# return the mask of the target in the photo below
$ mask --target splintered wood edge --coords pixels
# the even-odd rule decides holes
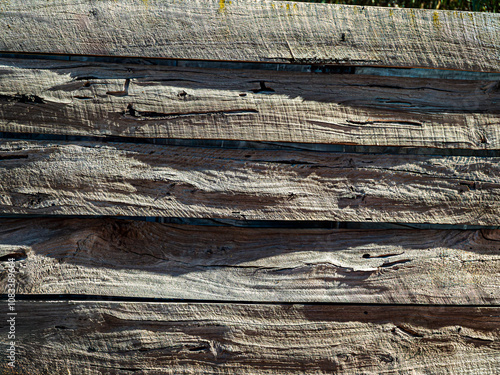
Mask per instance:
[[[227,1],[204,0],[178,1],[105,0],[91,3],[74,0],[51,2],[36,0],[11,0],[0,5],[0,27],[3,31],[0,37],[0,52],[76,54],[107,56],[157,57],[178,59],[355,65],[360,66],[415,67],[492,72],[500,72],[500,15],[489,13],[351,6],[327,4],[312,4],[295,2],[239,0]]]

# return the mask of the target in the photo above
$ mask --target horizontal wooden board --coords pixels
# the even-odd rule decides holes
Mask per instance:
[[[219,374],[410,374],[496,374],[500,364],[499,308],[386,306],[284,305],[156,303],[82,302],[43,302],[28,301],[17,303],[16,336],[18,373],[63,374]],[[0,328],[6,328],[6,319],[1,319]],[[4,354],[0,361],[6,367]]]
[[[97,55],[162,57],[180,59],[347,64],[354,65],[416,67],[486,71],[500,71],[500,14],[366,7],[274,1],[234,0],[194,0],[188,1],[166,0],[105,0],[90,2],[67,0],[52,2],[40,0],[11,0],[1,4],[0,27],[3,31],[0,37],[0,51]]]
[[[491,150],[500,148],[500,92],[497,82],[423,79],[242,70],[205,69],[33,60],[2,59],[0,63],[0,131],[93,136],[110,136],[275,141],[390,146],[410,146]]]
[[[500,159],[492,157],[448,157],[405,155],[342,154],[319,152],[213,149],[209,148],[111,143],[106,145],[80,142],[0,141],[0,213],[7,214],[152,216],[259,220],[317,220],[487,225],[500,225],[498,213],[500,206]]]
[[[34,219],[4,220],[0,224],[0,258],[4,265],[12,257],[22,274],[17,281],[17,294],[69,294],[223,301],[276,302],[319,302],[477,305],[500,304],[500,254],[499,250],[500,230],[461,231],[453,230],[367,230],[263,229],[177,225],[108,219]],[[0,289],[6,290],[7,272],[0,275]]]

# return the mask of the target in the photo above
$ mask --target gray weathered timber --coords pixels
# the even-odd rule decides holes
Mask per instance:
[[[296,303],[315,302],[477,305],[500,304],[500,255],[498,251],[499,230],[450,231],[440,230],[350,230],[262,229],[169,225],[156,223],[110,219],[38,219],[4,220],[0,222],[0,257],[4,262],[13,257],[20,272],[16,286],[18,294],[72,294],[126,297],[166,298],[208,301],[292,302]],[[0,288],[6,291],[7,271],[0,274]]]
[[[317,220],[488,225],[500,225],[500,169],[499,157],[441,157],[437,156],[346,154],[315,152],[216,149],[189,147],[111,143],[106,145],[82,142],[2,141],[0,145],[0,214],[34,214],[152,216],[237,219],[248,220]]]
[[[0,52],[20,52],[155,57],[180,59],[347,64],[354,65],[433,68],[500,72],[500,14],[369,7],[272,1],[232,0],[194,0],[188,1],[166,0],[93,1],[61,0],[56,2],[40,0],[10,0],[0,4]]]
[[[500,148],[500,92],[497,82],[481,81],[450,81],[444,80],[239,70],[202,69],[34,60],[4,60],[0,61],[0,131],[75,135],[248,140],[390,146],[410,146],[491,150]]]
[[[17,367],[24,374],[148,374],[349,374],[497,374],[500,362],[499,308],[398,306],[288,305],[220,304],[216,303],[74,302],[43,302],[27,301],[17,303],[16,333],[18,345]],[[3,318],[0,326],[3,331],[7,323]],[[5,363],[6,359],[3,355],[0,361]]]

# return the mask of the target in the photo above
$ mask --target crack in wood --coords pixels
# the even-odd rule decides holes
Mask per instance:
[[[228,110],[216,111],[194,112],[165,113],[156,112],[152,111],[140,111],[135,109],[133,104],[131,102],[125,111],[120,113],[126,118],[133,118],[140,121],[155,120],[169,120],[177,118],[185,117],[208,116],[242,115],[256,114],[259,111],[252,109],[242,109]]]

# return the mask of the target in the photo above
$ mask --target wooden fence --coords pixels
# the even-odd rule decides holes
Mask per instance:
[[[0,282],[3,291],[0,372],[9,374],[498,374],[500,363],[500,14],[365,7],[256,0],[119,0],[79,1],[12,0],[0,2]]]

